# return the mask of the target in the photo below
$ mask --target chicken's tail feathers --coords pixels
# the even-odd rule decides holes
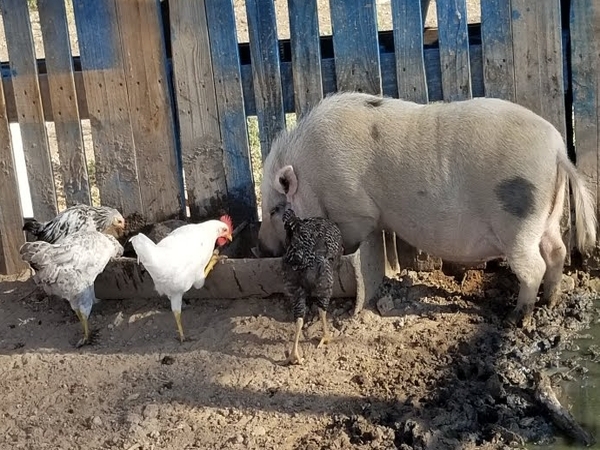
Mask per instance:
[[[26,220],[23,226],[22,230],[30,233],[36,236],[37,236],[41,233],[44,224],[37,221],[38,220],[32,219],[28,219],[30,220]]]

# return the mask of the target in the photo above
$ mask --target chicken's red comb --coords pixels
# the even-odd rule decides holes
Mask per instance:
[[[233,225],[231,217],[228,215],[222,215],[219,220],[223,222],[228,225],[230,233],[233,232]]]

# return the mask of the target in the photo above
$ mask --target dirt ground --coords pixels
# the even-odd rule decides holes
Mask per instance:
[[[313,313],[309,318],[301,344],[306,362],[303,366],[286,367],[279,365],[294,333],[288,304],[283,298],[194,301],[183,310],[183,323],[190,341],[180,344],[176,339],[175,323],[166,299],[104,301],[94,306],[90,321],[96,335],[94,345],[74,349],[81,327],[67,303],[41,296],[29,278],[0,278],[0,392],[5,393],[0,408],[0,448],[22,449],[282,449],[491,449],[521,446],[527,442],[550,443],[559,432],[532,396],[532,374],[539,370],[551,375],[557,394],[560,381],[585,377],[577,359],[560,359],[561,352],[573,348],[572,339],[599,319],[594,301],[600,281],[581,273],[564,277],[565,288],[574,288],[557,311],[536,308],[534,330],[510,330],[503,327],[501,319],[515,304],[516,284],[513,276],[501,271],[495,274],[473,271],[455,278],[438,272],[427,274],[410,273],[384,284],[375,302],[355,317],[351,317],[352,299],[334,301],[329,319],[335,328],[336,341],[324,349],[315,349],[322,330]],[[288,37],[286,0],[276,0],[279,37]],[[377,1],[380,29],[390,29],[389,0]],[[235,1],[240,42],[248,38],[242,0]],[[32,14],[36,55],[43,58],[43,47],[37,14]],[[319,0],[321,31],[329,34],[328,0]],[[479,22],[479,1],[468,0],[468,22]],[[94,160],[88,121],[83,123],[87,157]],[[52,124],[48,124],[54,168],[59,164]],[[78,54],[76,33],[69,13],[73,54]],[[8,60],[0,23],[0,61]],[[435,4],[432,0],[426,26],[435,26]],[[560,396],[565,406],[570,400]]]
[[[90,320],[96,336],[93,344],[76,350],[73,346],[80,336],[80,325],[66,302],[46,299],[26,276],[15,281],[4,278],[0,285],[0,392],[4,392],[0,415],[0,448],[123,449],[434,449],[505,448],[529,442],[550,443],[559,432],[531,395],[531,375],[537,369],[553,375],[554,383],[584,376],[576,360],[560,361],[559,352],[572,347],[571,338],[599,317],[591,299],[599,281],[581,273],[564,277],[565,288],[575,288],[557,311],[536,308],[534,329],[528,331],[504,329],[501,319],[515,303],[516,284],[512,275],[502,271],[493,273],[474,271],[454,277],[438,272],[417,274],[412,272],[383,284],[375,302],[353,319],[350,315],[352,300],[334,300],[329,317],[337,339],[325,349],[315,349],[322,330],[316,317],[310,313],[301,343],[305,364],[289,367],[281,365],[293,334],[290,307],[283,298],[195,301],[183,308],[183,323],[190,340],[181,344],[177,341],[175,323],[166,299],[103,301],[94,306]]]

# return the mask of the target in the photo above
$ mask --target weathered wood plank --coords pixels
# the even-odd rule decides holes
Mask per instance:
[[[391,6],[392,11],[396,64],[396,73],[399,98],[420,103],[428,103],[428,97],[427,82],[425,76],[425,67],[423,47],[422,6],[413,0],[392,0]]]
[[[34,215],[39,220],[50,220],[58,213],[57,206],[54,181],[46,129],[44,121],[35,54],[28,7],[26,2],[19,0],[1,0],[0,5],[12,75],[15,100],[21,134]]]
[[[283,104],[279,57],[279,51],[274,2],[270,0],[246,0],[246,10],[248,25],[254,84],[259,130],[262,157],[263,161],[270,151],[271,143],[279,132],[285,128],[285,116]]]
[[[122,1],[116,0],[116,8],[123,53],[123,64],[130,110],[131,125],[134,139],[139,180],[144,216],[151,221],[160,221],[182,214],[183,194],[180,189],[181,183],[176,151],[174,120],[166,70],[166,51],[164,45],[160,6],[159,0],[132,0]]]
[[[434,47],[424,49],[425,68],[427,85],[429,96],[429,101],[442,101],[441,73],[440,69],[439,50]],[[396,73],[396,63],[394,53],[390,52],[380,52],[381,72],[384,95],[388,95],[394,97],[398,96],[398,89]],[[484,96],[482,53],[482,45],[474,42],[470,47],[470,61],[472,88],[474,98]],[[286,113],[295,113],[294,101],[293,78],[291,62],[281,60],[280,65],[282,79],[283,99]],[[241,66],[242,82],[246,115],[256,115],[252,76],[252,70],[250,64],[246,63]],[[321,62],[321,70],[324,95],[336,91],[335,68],[334,59],[324,58]],[[87,101],[82,74],[79,68],[79,57],[75,57],[75,83],[78,94],[78,106],[81,119],[88,119]],[[9,121],[16,122],[18,118],[14,102],[11,76],[9,68],[5,66],[1,68],[3,75],[3,81],[7,105]],[[46,121],[53,121],[47,76],[42,70],[39,75],[39,79]],[[568,32],[563,30],[563,51],[568,37]],[[563,89],[568,90],[568,77],[563,77]],[[563,58],[563,72],[568,73],[566,58]],[[394,32],[390,31],[379,32],[380,36]],[[322,42],[326,42],[327,37],[322,37]],[[43,68],[43,60],[39,63]],[[241,44],[242,48],[248,44]]]
[[[6,113],[6,105],[3,87],[0,82],[0,274],[14,274],[25,269],[27,265],[20,259],[19,248],[25,241],[25,236],[22,230],[23,222],[18,183],[14,158],[11,147],[11,138],[8,120]]]
[[[61,171],[67,207],[80,203],[91,204],[90,192],[80,119],[74,80],[73,67],[65,6],[64,1],[46,0],[38,0],[38,9],[43,40],[50,98],[53,112]]]
[[[204,1],[170,0],[169,9],[175,90],[180,132],[180,143],[188,197],[188,203],[192,220],[203,220],[209,217],[215,217],[225,205],[227,189],[223,164],[223,152],[214,82],[207,21]]]
[[[298,120],[323,98],[323,92],[321,68],[321,59],[317,5],[316,0],[288,0],[288,5],[290,29],[290,37],[295,109]]]
[[[516,102],[541,115],[555,125],[561,133],[565,134],[564,92],[562,88],[563,71],[560,33],[560,5],[559,0],[550,0],[544,3],[532,2],[525,0],[512,0],[512,27],[513,37]],[[556,89],[550,89],[545,79],[554,77]]]
[[[599,153],[600,149],[600,4],[593,0],[580,0],[571,6],[570,26],[571,42],[571,70],[573,98],[574,125],[576,161],[578,168],[583,175],[595,199],[597,214],[600,213]],[[596,256],[595,268],[599,268],[598,258]]]
[[[330,0],[330,5],[333,35],[333,43],[335,55],[335,67],[337,90],[344,91],[352,90],[374,94],[382,94],[382,84],[380,68],[380,55],[378,47],[376,5],[375,0]]]
[[[126,216],[135,213],[143,213],[132,129],[130,119],[130,110],[127,93],[127,88],[123,68],[121,40],[119,36],[115,0],[73,0],[81,62],[94,147],[96,178],[102,204],[117,208]]]
[[[472,97],[471,77],[466,8],[466,0],[437,0],[436,4],[438,20],[439,46],[442,78],[442,88],[444,101],[464,100]]]
[[[227,1],[219,0],[205,0],[206,13],[210,39],[216,94],[220,100],[219,115],[224,152],[224,163],[227,185],[229,212],[235,223],[245,220],[257,220],[256,198],[254,191],[249,149],[246,115],[242,93],[242,89],[239,56],[237,42],[234,10],[232,0]]]
[[[515,97],[515,88],[512,35],[511,30],[511,0],[488,0],[481,3],[481,26],[483,59],[484,83],[486,97],[494,97],[514,101]]]

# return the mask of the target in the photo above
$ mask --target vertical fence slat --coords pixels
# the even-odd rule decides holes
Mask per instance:
[[[271,143],[279,132],[285,128],[285,116],[282,91],[278,39],[274,4],[273,0],[246,0],[246,9],[248,24],[255,96],[259,129],[262,157],[264,161],[270,150]]]
[[[220,101],[218,110],[224,149],[224,164],[227,186],[229,209],[230,214],[235,222],[246,219],[257,220],[256,200],[253,184],[249,148],[246,117],[242,92],[240,66],[236,32],[236,24],[232,0],[205,0],[206,12],[210,38],[216,96]]]
[[[27,2],[22,0],[1,0],[0,5],[4,26],[16,106],[21,134],[34,215],[39,220],[48,220],[53,218],[57,213],[56,195],[47,135],[44,120],[31,26]]]
[[[150,221],[160,221],[180,215],[182,205],[182,195],[176,149],[173,111],[166,70],[166,52],[164,44],[160,5],[159,0],[116,0],[116,7],[123,52],[123,64],[131,116],[131,124],[134,140],[142,203],[145,217]]]
[[[481,3],[481,27],[485,96],[490,97],[501,98],[511,101],[515,101],[515,89],[512,34],[511,29],[511,0],[486,0]]]
[[[436,4],[438,20],[440,61],[442,77],[442,89],[444,101],[452,101],[468,99],[472,97],[470,61],[466,8],[466,0],[437,0]]]
[[[38,9],[45,53],[45,59],[49,89],[56,134],[61,171],[65,193],[66,206],[72,206],[79,203],[91,204],[91,200],[78,105],[73,72],[73,66],[65,6],[64,1],[46,0],[38,0]]]
[[[397,81],[399,98],[424,104],[428,103],[428,92],[425,74],[425,70],[423,46],[422,7],[417,0],[392,0],[393,33],[394,37],[397,75]]]
[[[376,8],[375,0],[330,0],[330,5],[334,47],[337,90],[343,91],[354,90],[374,94],[382,94],[382,83],[380,69],[380,57],[378,45]]]
[[[577,166],[584,176],[595,200],[597,213],[600,218],[600,190],[598,161],[600,148],[600,4],[593,0],[582,0],[571,5],[570,29],[571,43],[571,69],[573,96],[575,146]],[[600,268],[596,261],[595,268]]]
[[[548,0],[544,2],[532,2],[528,0],[512,0],[511,24],[513,44],[515,83],[515,102],[524,106],[543,117],[554,125],[566,139],[565,105],[564,100],[560,0]],[[570,201],[567,195],[561,226],[564,243],[571,250]],[[567,252],[566,264],[570,264],[570,252]]]
[[[21,259],[19,253],[20,246],[26,241],[22,228],[23,224],[19,190],[13,153],[11,147],[11,139],[3,86],[0,81],[0,202],[0,274],[14,274],[28,267]]]
[[[123,69],[121,41],[119,35],[115,5],[115,0],[73,0],[82,69],[94,146],[96,181],[100,194],[101,204],[119,209],[126,216],[135,213],[143,213],[136,161],[126,83]]]
[[[322,99],[323,95],[321,60],[319,26],[316,0],[288,0],[291,51],[294,91],[294,101],[297,118],[300,118]]]
[[[175,90],[179,123],[182,160],[185,173],[190,212],[192,220],[202,220],[216,215],[223,208],[227,193],[227,189],[223,164],[223,152],[214,82],[207,21],[204,1],[170,0],[169,11]]]
[[[524,0],[512,0],[512,22],[514,53],[516,96],[517,103],[527,107],[547,119],[565,136],[566,132],[565,123],[565,108],[564,101],[560,4],[560,0],[549,0],[543,3]]]

